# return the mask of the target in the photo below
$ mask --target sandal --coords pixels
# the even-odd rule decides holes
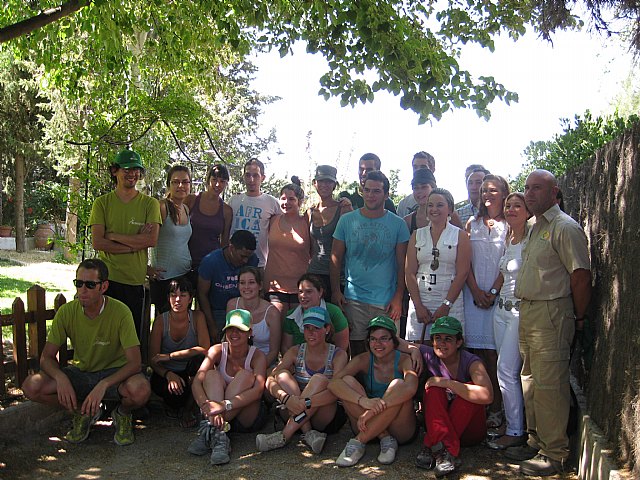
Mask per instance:
[[[489,429],[495,429],[499,428],[502,424],[504,419],[502,411],[498,411],[494,412],[490,412],[486,420],[486,427]]]

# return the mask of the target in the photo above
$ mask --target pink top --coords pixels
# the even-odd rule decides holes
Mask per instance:
[[[218,368],[225,381],[226,385],[229,385],[234,378],[228,375],[226,369],[227,360],[228,356],[228,342],[222,342],[221,345],[222,349],[220,362],[219,363]],[[251,362],[253,355],[256,350],[256,346],[250,346],[249,351],[247,355],[245,361],[244,368],[250,372],[254,372],[251,366]]]
[[[308,224],[301,221],[292,229],[284,232],[281,226],[285,215],[280,215],[274,219],[273,224],[270,229],[268,238],[269,254],[265,268],[265,285],[268,285],[268,291],[293,294],[298,292],[298,280],[308,269],[310,258],[310,236]]]

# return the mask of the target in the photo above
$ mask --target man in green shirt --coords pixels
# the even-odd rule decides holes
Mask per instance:
[[[107,265],[99,259],[87,259],[79,265],[74,282],[77,290],[77,299],[63,305],[56,314],[40,360],[41,371],[28,377],[22,385],[22,389],[28,398],[35,402],[61,406],[73,413],[73,427],[64,438],[73,443],[80,443],[88,437],[91,425],[100,417],[102,400],[119,400],[119,404],[111,414],[116,430],[114,441],[119,445],[128,445],[134,442],[131,411],[145,405],[150,395],[150,384],[141,373],[141,353],[131,313],[124,303],[105,295],[109,285]],[[66,346],[67,339],[71,340],[74,350],[73,364],[61,369],[57,356],[62,345]]]
[[[123,150],[116,156],[114,164],[110,168],[111,174],[116,182],[115,190],[96,199],[93,205],[89,222],[91,227],[92,243],[99,256],[106,264],[110,272],[109,285],[106,295],[118,299],[127,305],[131,311],[139,340],[145,345],[148,337],[148,328],[142,329],[145,298],[144,284],[148,258],[147,249],[156,245],[160,226],[162,222],[158,201],[138,191],[136,185],[144,171],[139,154],[130,150]]]

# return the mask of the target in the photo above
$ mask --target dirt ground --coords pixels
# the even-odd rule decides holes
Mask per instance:
[[[183,429],[178,425],[177,420],[167,417],[159,404],[152,404],[148,418],[137,422],[135,430],[136,440],[132,446],[120,447],[113,443],[113,430],[110,419],[103,419],[94,426],[88,439],[77,446],[61,440],[71,421],[60,422],[45,433],[0,432],[0,480],[71,479],[119,479],[188,480],[214,476],[227,479],[258,479],[262,480],[295,478],[318,479],[374,479],[380,477],[391,480],[411,478],[435,478],[431,473],[414,467],[414,460],[420,448],[419,439],[408,445],[401,446],[395,463],[387,467],[377,463],[378,445],[374,443],[368,445],[366,455],[356,467],[343,469],[335,466],[335,460],[351,436],[350,428],[346,424],[339,433],[329,437],[321,455],[315,455],[300,442],[295,440],[283,449],[260,454],[255,448],[255,436],[251,434],[231,434],[232,449],[231,462],[223,466],[210,466],[208,457],[195,457],[185,451],[196,434],[196,429]],[[463,463],[458,472],[446,477],[452,479],[490,479],[503,480],[522,477],[518,472],[518,466],[498,453],[481,446],[463,449],[461,456]],[[269,421],[262,433],[273,432],[273,422]],[[562,478],[577,479],[575,473]]]

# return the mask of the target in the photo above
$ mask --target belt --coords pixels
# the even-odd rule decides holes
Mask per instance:
[[[512,311],[510,310],[515,309],[517,311],[519,311],[520,304],[520,300],[516,301],[508,300],[504,301],[501,297],[498,302],[498,307],[503,309],[507,311]]]

